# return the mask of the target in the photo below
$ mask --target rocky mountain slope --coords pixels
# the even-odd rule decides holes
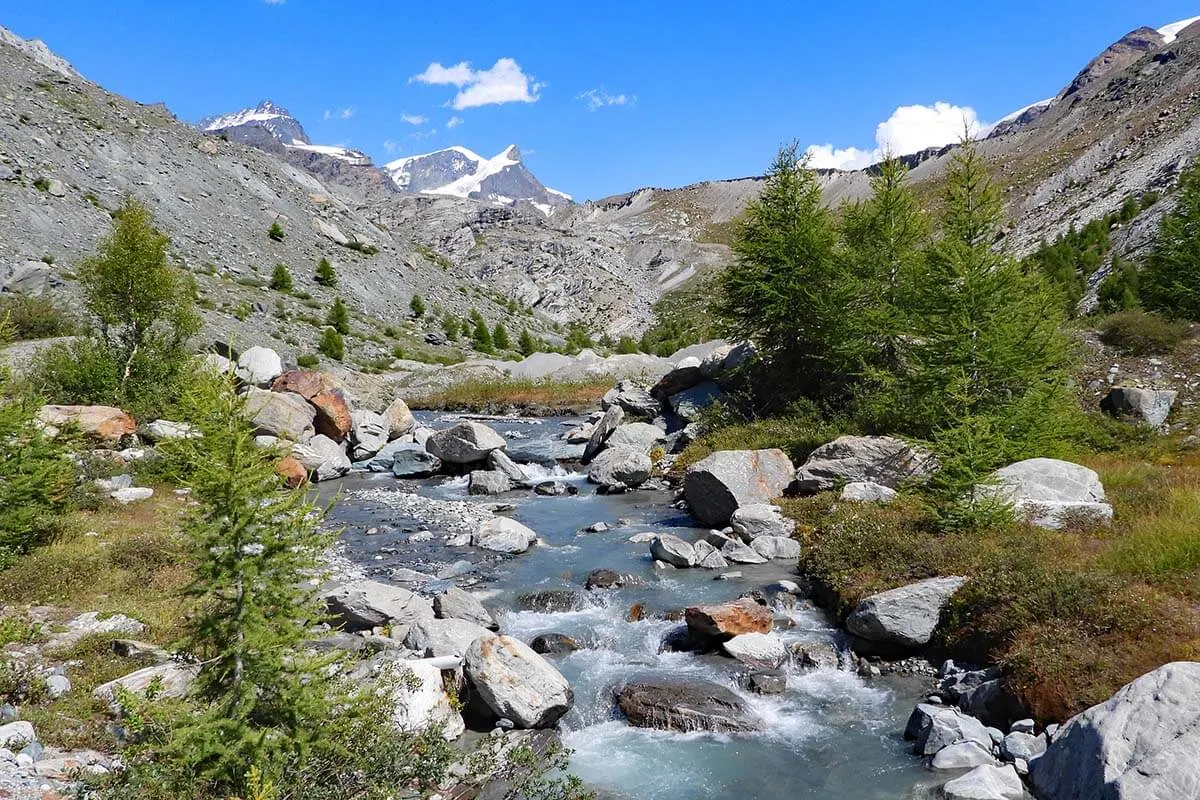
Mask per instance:
[[[456,146],[426,154],[402,158],[387,164],[385,169],[399,190],[432,195],[446,195],[481,200],[502,205],[514,205],[524,200],[548,217],[571,203],[570,196],[544,186],[523,163],[519,149],[511,145],[492,159],[485,158],[464,147]]]

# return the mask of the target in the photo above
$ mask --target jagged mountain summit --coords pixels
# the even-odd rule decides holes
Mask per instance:
[[[398,189],[407,192],[460,197],[511,205],[520,200],[527,200],[549,217],[557,209],[571,204],[570,196],[544,186],[527,168],[516,145],[511,145],[495,157],[487,159],[462,146],[454,146],[430,153],[401,158],[385,165],[385,169]]]
[[[266,99],[253,108],[249,108],[233,113],[208,117],[198,123],[198,127],[206,133],[222,135],[231,140],[276,152],[279,146],[287,149],[326,156],[350,163],[365,166],[371,163],[370,157],[358,151],[338,146],[312,144],[301,123],[286,109]]]

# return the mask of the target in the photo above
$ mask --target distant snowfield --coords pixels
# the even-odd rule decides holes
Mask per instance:
[[[1200,16],[1196,16],[1170,24],[1158,29],[1157,32],[1164,37],[1164,44],[1169,44],[1175,41],[1179,34],[1186,28],[1200,20]]]
[[[360,152],[337,146],[304,144],[298,140],[293,140],[292,144],[284,145],[290,149],[308,151],[332,157],[349,162],[359,162],[370,159],[366,154]]]
[[[489,159],[481,156],[465,147],[455,145],[444,149],[456,152],[475,165],[474,170],[445,185],[422,190],[422,194],[448,195],[465,198],[479,191],[484,180],[510,166],[518,165],[520,161],[511,155],[516,150],[515,145],[511,145],[498,155]],[[443,151],[406,157],[389,163],[384,167],[402,189],[408,182],[402,178],[408,164]]]

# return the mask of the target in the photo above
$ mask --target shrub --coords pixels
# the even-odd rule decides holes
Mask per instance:
[[[314,280],[320,285],[331,288],[336,287],[338,282],[337,276],[333,266],[326,258],[321,258],[316,269]]]
[[[522,355],[528,356],[537,351],[537,345],[528,329],[523,329],[518,341],[518,349]]]
[[[319,357],[314,354],[303,354],[297,357],[297,365],[304,369],[313,369],[319,365]]]
[[[348,309],[339,296],[334,301],[329,310],[325,319],[325,324],[331,327],[340,334],[345,335],[350,333]]]
[[[343,360],[345,353],[345,348],[343,336],[339,332],[332,328],[325,328],[318,343],[318,351],[329,358],[339,361]]]
[[[410,309],[414,317],[418,318],[422,318],[426,311],[425,303],[420,296],[414,294],[410,302]]]
[[[293,278],[286,264],[282,263],[277,263],[274,268],[269,285],[270,288],[277,291],[290,292],[294,286]]]
[[[56,306],[50,299],[42,297],[6,296],[0,299],[0,319],[7,319],[13,338],[20,341],[66,336],[75,332],[75,325],[68,315]]]
[[[1200,158],[1180,175],[1176,207],[1162,218],[1157,236],[1141,277],[1141,295],[1147,309],[1162,312],[1173,317],[1200,321]]]
[[[1135,264],[1119,256],[1114,256],[1111,273],[1103,280],[1098,291],[1098,302],[1099,310],[1105,313],[1112,313],[1136,309],[1139,303],[1139,273]]]
[[[1165,354],[1173,351],[1186,334],[1188,326],[1184,323],[1171,321],[1157,314],[1136,310],[1115,313],[1104,320],[1100,327],[1100,337],[1103,342],[1127,355]]]
[[[268,234],[269,238],[275,241],[282,241],[285,237],[285,232],[282,226],[278,221],[273,221],[269,229]]]

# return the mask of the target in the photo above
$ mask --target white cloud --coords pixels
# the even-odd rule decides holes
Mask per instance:
[[[463,123],[464,120],[458,116],[452,116],[446,123],[446,128],[451,129],[455,128]]]
[[[323,114],[323,120],[328,121],[335,119],[347,120],[353,117],[355,113],[355,109],[351,107],[331,110],[326,109]]]
[[[969,106],[956,106],[939,100],[931,106],[919,105],[903,106],[896,109],[889,118],[877,125],[874,150],[864,150],[856,147],[836,148],[831,144],[812,145],[805,151],[809,159],[809,166],[815,168],[851,170],[864,168],[883,159],[885,155],[908,155],[933,147],[941,147],[961,140],[965,134],[974,137],[984,136],[993,126],[980,120],[975,110]]]
[[[576,100],[585,100],[589,111],[595,111],[603,107],[631,105],[636,104],[637,100],[636,96],[621,94],[614,95],[607,92],[603,87],[595,89],[589,89],[576,96]]]
[[[399,144],[391,139],[387,139],[382,144],[384,150],[387,154],[392,155],[396,154],[401,148]]]
[[[428,122],[428,118],[422,115],[402,114],[400,119],[407,124],[417,126],[422,125]]]
[[[269,5],[281,5],[285,4],[286,0],[264,0],[265,3]]]
[[[532,103],[539,99],[539,92],[543,85],[524,73],[518,63],[513,58],[501,58],[489,69],[473,70],[467,61],[448,67],[436,62],[432,63],[420,74],[410,78],[410,82],[414,81],[434,85],[452,85],[460,89],[448,105],[457,110],[487,105],[517,102]]]

